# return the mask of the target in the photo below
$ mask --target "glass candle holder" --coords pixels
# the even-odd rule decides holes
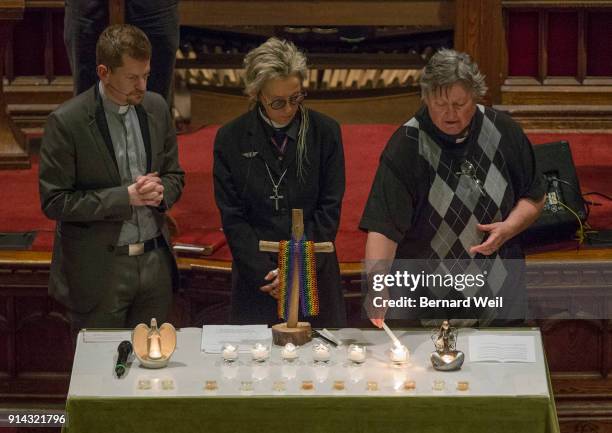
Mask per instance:
[[[266,361],[269,357],[270,351],[269,347],[265,345],[260,343],[255,343],[251,349],[251,352],[253,361],[261,363]]]
[[[357,344],[351,344],[348,349],[348,360],[355,364],[361,364],[365,362],[366,358],[366,354],[367,350],[365,346]]]
[[[323,343],[315,343],[312,348],[313,354],[313,361],[316,363],[328,363],[331,358],[331,352],[330,348],[327,344]]]
[[[225,343],[222,348],[222,355],[224,362],[228,363],[232,363],[236,361],[238,358],[238,354],[239,354],[237,345],[229,343]]]
[[[284,361],[288,362],[292,362],[298,359],[299,356],[298,351],[298,347],[296,346],[292,343],[287,343],[283,348],[281,351],[281,356]]]
[[[399,365],[403,364],[407,362],[409,357],[409,352],[406,346],[400,344],[400,345],[394,344],[390,349],[389,353],[389,357],[392,363]]]

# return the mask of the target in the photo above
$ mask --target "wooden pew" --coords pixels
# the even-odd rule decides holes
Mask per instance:
[[[25,8],[25,0],[5,0],[0,3],[0,168],[30,168],[30,162],[29,157],[23,137],[14,124],[7,112],[3,89],[4,63],[5,52],[7,43],[12,32],[13,26],[16,22],[22,19]]]

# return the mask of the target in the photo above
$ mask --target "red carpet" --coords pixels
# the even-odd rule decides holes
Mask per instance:
[[[212,145],[218,127],[207,127],[195,133],[179,137],[179,148],[181,164],[186,171],[186,186],[182,199],[171,211],[180,226],[179,242],[203,244],[215,244],[220,246],[212,257],[231,261],[231,256],[220,229],[220,220],[212,192]],[[359,261],[364,257],[365,235],[356,228],[370,187],[381,150],[398,125],[346,125],[342,127],[347,171],[347,186],[343,204],[340,230],[337,240],[337,247],[340,260],[344,262]],[[40,231],[32,248],[40,251],[51,250],[53,222],[46,219],[40,210],[37,181],[38,161],[34,156],[31,170],[13,170],[0,172],[5,186],[0,192],[0,201],[3,205],[3,211],[0,217],[0,231]],[[569,141],[583,192],[598,191],[612,196],[612,159],[611,144],[612,134],[529,134],[532,143],[544,143],[563,139]],[[590,225],[597,229],[612,228],[612,202],[592,195],[591,199],[603,205],[591,208]]]

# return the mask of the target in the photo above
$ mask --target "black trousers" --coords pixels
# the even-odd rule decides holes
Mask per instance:
[[[179,31],[178,0],[125,0],[126,22],[140,28],[148,37],[152,45],[151,73],[148,83],[148,90],[161,94],[171,107],[171,87],[173,79],[176,52],[179,44]],[[76,95],[92,87],[97,81],[95,48],[99,35],[108,25],[109,19],[108,0],[66,0],[65,5],[64,39],[74,79],[74,90]]]

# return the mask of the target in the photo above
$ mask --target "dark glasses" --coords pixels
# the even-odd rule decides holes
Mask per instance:
[[[289,97],[285,99],[281,98],[276,98],[269,102],[265,102],[267,106],[274,110],[279,110],[285,108],[288,102],[291,105],[295,105],[299,104],[303,102],[306,96],[306,92],[300,92]]]

